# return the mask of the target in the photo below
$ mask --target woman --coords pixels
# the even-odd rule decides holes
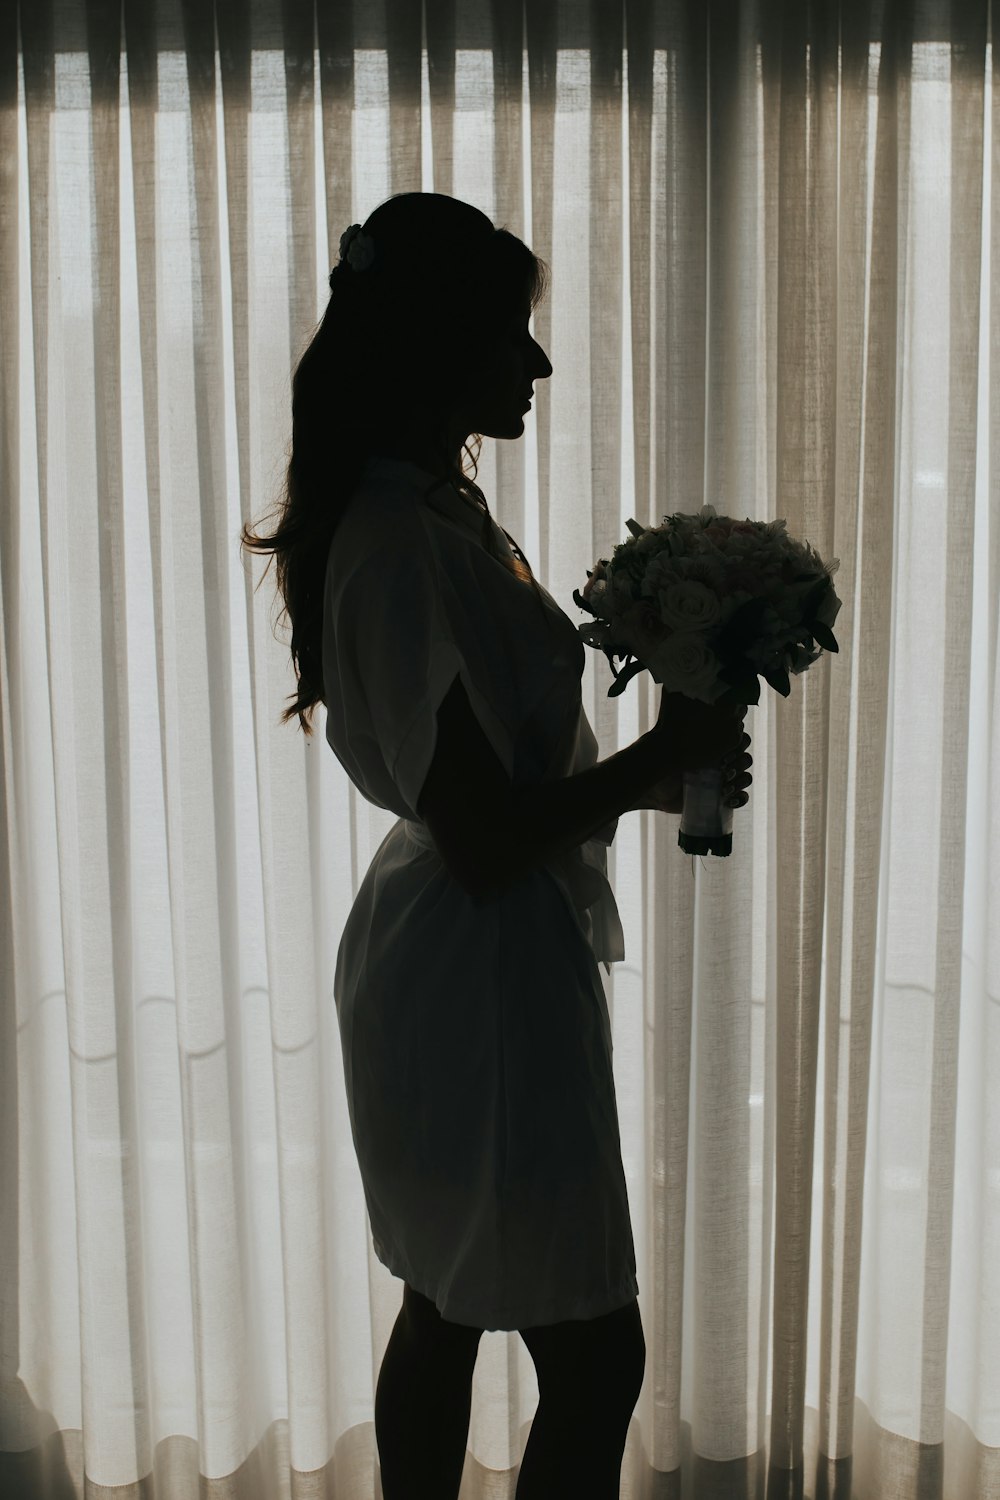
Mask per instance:
[[[622,931],[605,868],[619,813],[637,805],[677,808],[682,768],[730,759],[729,797],[740,806],[749,779],[738,717],[664,694],[657,728],[603,763],[581,703],[584,650],[575,626],[544,589],[461,465],[468,437],[519,438],[535,381],[551,376],[552,364],[527,327],[545,287],[545,266],[522,242],[470,205],[437,193],[395,195],[343,235],[328,308],[294,375],[292,448],[284,513],[274,537],[244,533],[244,544],[278,555],[278,580],[290,619],[299,693],[283,720],[326,704],[328,743],[363,796],[399,817],[373,859],[343,930],[334,979],[349,1113],[377,1256],[404,1284],[403,1303],[378,1376],[375,1423],[385,1500],[457,1497],[468,1435],[474,1362],[483,1329],[518,1329],[536,1366],[540,1398],[518,1480],[517,1500],[563,1492],[609,1499],[617,1494],[627,1426],[644,1376],[645,1351],[614,1091],[610,1021],[597,962],[624,958]]]

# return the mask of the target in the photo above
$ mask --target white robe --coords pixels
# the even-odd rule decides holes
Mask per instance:
[[[610,1021],[598,964],[624,958],[622,927],[606,871],[617,819],[581,846],[539,868],[478,908],[448,871],[415,810],[436,744],[436,710],[459,674],[476,717],[515,786],[565,777],[595,764],[598,746],[580,698],[585,651],[576,627],[544,589],[543,601],[481,546],[482,517],[461,495],[413,463],[382,457],[370,461],[333,537],[324,600],[323,657],[328,743],[365,799],[399,816],[372,860],[342,932],[334,985],[349,1111],[376,1254],[389,1270],[432,1301],[447,1320],[493,1331],[597,1317],[631,1302],[638,1289],[614,1089]],[[510,555],[502,530],[493,523],[501,550]]]

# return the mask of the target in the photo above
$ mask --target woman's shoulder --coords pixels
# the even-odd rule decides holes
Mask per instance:
[[[353,590],[371,585],[373,573],[379,570],[384,574],[430,571],[436,573],[431,536],[420,503],[420,489],[411,480],[369,470],[364,474],[347,496],[331,540],[327,562],[327,586],[335,599],[349,583]]]
[[[364,469],[344,500],[342,517],[338,529],[354,535],[356,539],[371,532],[380,540],[387,541],[400,532],[407,534],[419,525],[417,510],[422,488],[414,475],[370,465]]]

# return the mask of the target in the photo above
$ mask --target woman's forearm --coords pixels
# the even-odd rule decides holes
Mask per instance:
[[[670,772],[656,783],[644,790],[628,810],[656,810],[679,814],[683,811],[683,774]]]

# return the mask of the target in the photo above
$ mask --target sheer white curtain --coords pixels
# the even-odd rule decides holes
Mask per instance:
[[[606,981],[648,1364],[621,1471],[623,1497],[832,1496],[859,1500],[995,1500],[1000,1493],[1000,749],[996,684],[1000,541],[998,310],[989,296],[1000,253],[994,4],[771,4],[408,3],[39,0],[0,8],[0,700],[3,762],[0,1103],[0,1494],[26,1500],[87,1493],[176,1499],[378,1495],[373,1385],[403,1290],[374,1257],[346,1109],[332,982],[338,942],[355,890],[393,819],[359,799],[323,740],[277,723],[294,680],[269,576],[239,553],[239,528],[273,509],[290,441],[290,374],[321,313],[341,231],[393,192],[431,188],[469,200],[522,236],[552,267],[551,294],[533,325],[555,366],[521,443],[485,441],[479,475],[492,507],[571,618],[587,568],[639,520],[702,504],[787,524],[840,564],[839,651],[749,714],[755,781],[729,860],[684,858],[671,815],[624,816],[609,858],[628,952]],[[486,1333],[477,1364],[463,1499],[511,1495],[537,1397],[533,1366],[516,1333]],[[588,652],[584,701],[606,756],[650,724],[658,698],[647,680],[609,701],[607,663]]]

